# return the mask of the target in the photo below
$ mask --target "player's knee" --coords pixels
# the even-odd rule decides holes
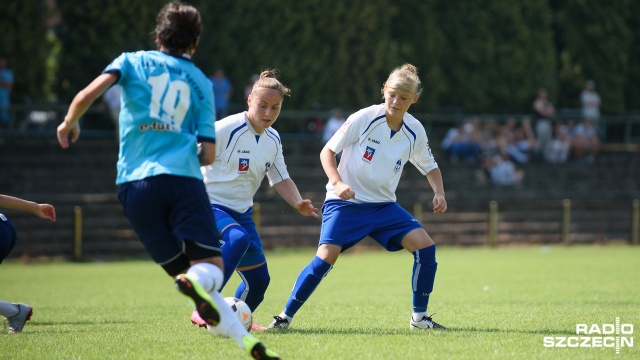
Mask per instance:
[[[234,224],[227,227],[222,233],[222,237],[223,247],[227,246],[231,246],[235,248],[247,248],[250,244],[250,236],[245,229],[238,224]]]
[[[432,265],[437,266],[436,257],[435,255],[436,251],[436,245],[433,245],[419,249],[414,252],[414,256],[415,262],[424,265]]]

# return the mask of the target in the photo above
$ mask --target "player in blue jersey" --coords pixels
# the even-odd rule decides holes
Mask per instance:
[[[260,237],[251,216],[253,212],[253,198],[266,175],[271,186],[293,207],[304,216],[312,216],[318,218],[317,210],[309,199],[302,199],[297,187],[290,177],[286,168],[280,137],[277,131],[271,127],[278,117],[281,110],[284,97],[289,95],[290,90],[277,79],[274,70],[267,70],[262,72],[259,78],[254,84],[248,100],[248,110],[225,118],[216,122],[216,157],[213,164],[202,168],[207,191],[216,222],[223,244],[222,249],[225,273],[223,286],[236,270],[242,280],[235,292],[235,297],[244,300],[253,312],[262,301],[270,280],[267,264]],[[204,327],[205,323],[195,310],[191,318],[193,323]],[[251,324],[254,330],[267,330],[256,324]]]
[[[9,334],[13,334],[20,333],[33,312],[33,308],[27,304],[19,303],[13,303],[4,301],[0,301],[0,316],[4,317],[9,329]],[[56,217],[55,208],[49,204],[39,204],[34,202],[11,196],[0,194],[0,208],[5,208],[28,211],[41,218],[56,222]],[[0,213],[0,265],[9,254],[15,245],[17,238],[16,229],[7,217]]]
[[[219,293],[223,280],[223,262],[217,232],[199,167],[210,164],[215,158],[215,112],[210,81],[190,60],[199,42],[202,29],[202,19],[197,9],[184,3],[173,2],[165,5],[158,14],[155,33],[159,51],[142,51],[121,54],[91,83],[75,97],[64,120],[57,129],[59,143],[64,149],[69,146],[68,137],[74,143],[80,134],[79,119],[93,102],[115,83],[122,86],[122,106],[119,123],[120,146],[116,182],[119,186],[118,197],[133,228],[153,260],[174,278],[177,289],[191,299],[202,318],[211,326],[216,326],[219,332],[232,338],[255,359],[277,359],[278,355],[266,348],[263,343],[248,333]]]
[[[384,104],[374,105],[352,114],[321,151],[320,157],[323,168],[329,179],[326,198],[322,208],[323,215],[319,245],[315,258],[299,274],[290,297],[282,313],[275,317],[269,329],[288,328],[293,317],[335,264],[340,253],[353,246],[368,235],[389,251],[407,250],[413,254],[414,262],[411,283],[413,295],[413,312],[410,322],[410,329],[445,328],[427,315],[427,306],[434,282],[436,270],[435,244],[419,222],[410,214],[396,203],[395,192],[404,166],[410,161],[426,178],[434,192],[433,211],[437,214],[443,214],[447,209],[441,173],[431,152],[425,130],[421,123],[407,112],[410,106],[417,101],[422,91],[422,86],[415,67],[409,63],[393,70],[382,88]],[[336,154],[342,152],[340,163],[336,166]]]

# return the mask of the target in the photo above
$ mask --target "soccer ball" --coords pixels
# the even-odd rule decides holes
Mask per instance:
[[[252,320],[252,311],[246,303],[240,299],[233,297],[227,297],[223,299],[230,306],[232,310],[236,315],[241,324],[249,331],[251,330]],[[222,334],[217,331],[216,327],[207,326],[210,333],[214,336],[222,336]]]

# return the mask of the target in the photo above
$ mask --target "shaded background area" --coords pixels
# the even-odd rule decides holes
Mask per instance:
[[[221,67],[234,85],[230,112],[245,109],[243,89],[252,75],[266,68],[279,68],[282,81],[293,90],[275,127],[283,136],[284,150],[290,172],[304,196],[321,205],[326,179],[317,158],[322,145],[318,129],[334,107],[342,107],[346,114],[381,100],[380,89],[390,70],[406,62],[417,65],[426,91],[411,111],[424,125],[443,173],[450,210],[445,216],[434,217],[428,206],[432,195],[425,179],[409,165],[398,190],[398,202],[417,216],[438,244],[483,245],[489,236],[489,202],[497,201],[499,212],[496,239],[499,244],[633,241],[633,200],[640,198],[640,64],[640,2],[581,0],[492,1],[488,3],[402,0],[391,1],[287,0],[191,1],[201,11],[205,26],[201,44],[193,60],[208,75]],[[104,107],[97,103],[82,119],[82,139],[68,151],[60,150],[54,134],[73,96],[122,52],[156,48],[151,35],[157,11],[165,0],[57,2],[53,0],[4,1],[0,15],[0,55],[7,59],[16,79],[11,96],[12,126],[0,135],[0,192],[56,205],[59,219],[55,224],[39,222],[32,215],[3,209],[19,229],[20,239],[12,257],[74,256],[74,240],[81,230],[83,256],[100,257],[144,254],[117,201],[114,182],[117,151],[113,126]],[[451,163],[439,145],[448,129],[471,117],[483,122],[532,116],[532,103],[539,88],[547,88],[561,120],[579,119],[580,93],[588,79],[595,80],[602,101],[603,151],[589,167],[582,163],[550,164],[535,161],[523,166],[527,176],[518,186],[498,187],[481,180],[477,167]],[[266,247],[316,246],[320,222],[300,216],[264,184],[256,198],[261,208],[260,230]],[[564,199],[572,200],[568,237],[563,238]],[[77,210],[82,212],[82,226],[77,229]]]

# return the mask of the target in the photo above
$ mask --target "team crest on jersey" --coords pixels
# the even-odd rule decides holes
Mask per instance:
[[[364,160],[368,162],[372,161],[373,156],[375,152],[375,149],[368,146],[367,145],[366,150],[363,156]]]
[[[241,174],[245,174],[248,172],[249,168],[249,159],[243,158],[239,158],[238,169],[238,173]]]
[[[272,163],[268,162],[266,163],[265,164],[265,168],[264,173],[266,174],[269,170],[271,166],[271,164]]]
[[[400,170],[402,164],[401,160],[398,160],[395,165],[394,170],[395,174],[396,173]]]

